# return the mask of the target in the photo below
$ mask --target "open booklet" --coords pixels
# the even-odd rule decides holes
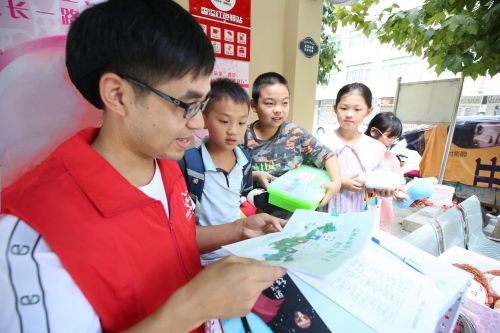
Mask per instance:
[[[225,246],[224,248],[235,255],[269,261],[271,265],[281,266],[290,269],[294,274],[378,332],[435,332],[436,325],[447,305],[440,290],[446,287],[443,281],[436,282],[431,278],[416,271],[391,254],[370,241],[374,228],[376,217],[375,213],[364,213],[342,214],[338,216],[313,211],[297,210],[282,232],[268,235]]]
[[[285,227],[283,232],[275,233],[225,246],[223,248],[238,256],[253,258],[259,260],[268,260],[270,265],[285,267],[300,272],[320,277],[326,279],[349,259],[361,253],[368,241],[374,227],[376,215],[375,213],[366,213],[342,214],[338,216],[333,216],[329,214],[306,210],[296,210],[294,214]]]

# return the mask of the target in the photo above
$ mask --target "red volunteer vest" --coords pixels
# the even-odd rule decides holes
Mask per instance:
[[[104,332],[118,332],[137,323],[159,308],[173,292],[184,285],[201,270],[201,266],[196,241],[195,223],[188,192],[178,165],[175,161],[158,160],[168,201],[170,220],[167,216],[161,202],[147,196],[124,179],[111,165],[89,146],[98,133],[98,129],[87,129],[80,132],[57,148],[47,159],[17,182],[2,192],[2,213],[16,216],[38,231],[58,256],[62,263],[100,318]]]

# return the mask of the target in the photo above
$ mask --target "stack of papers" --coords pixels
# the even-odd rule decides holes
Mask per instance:
[[[376,213],[342,214],[338,216],[313,211],[297,210],[282,232],[268,235],[225,246],[226,250],[238,256],[270,261],[270,265],[286,267],[297,277],[349,312],[374,330],[380,332],[434,332],[438,321],[449,308],[451,298],[455,300],[463,287],[461,283],[454,284],[447,282],[447,277],[452,278],[457,271],[446,267],[438,274],[422,275],[396,257],[371,241],[371,235],[380,231],[374,229],[376,218]],[[465,275],[461,277],[466,281],[470,278]]]

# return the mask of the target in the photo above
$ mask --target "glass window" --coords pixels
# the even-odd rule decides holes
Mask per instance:
[[[397,65],[391,65],[390,68],[390,78],[395,78],[399,77],[399,64],[395,64]]]
[[[359,34],[355,36],[355,41],[354,46],[359,46],[363,45],[362,42],[362,37],[364,37],[360,34]]]
[[[338,51],[339,50],[341,49],[341,35],[337,35],[339,36],[335,36],[332,38],[333,48]]]
[[[352,81],[356,82],[357,80],[358,82],[358,70],[354,70],[353,72],[352,70]]]
[[[466,107],[464,116],[469,116],[471,111],[471,108],[467,108]]]
[[[338,73],[330,73],[327,75],[328,81],[329,84],[336,83],[338,80]]]
[[[371,63],[365,63],[367,64],[362,64],[351,66],[347,66],[347,71],[346,80],[349,84],[350,82],[363,81],[370,80],[371,78]]]
[[[405,77],[407,74],[407,65],[409,64],[405,63],[401,63],[403,64],[400,64],[399,72],[400,76]]]
[[[365,71],[367,71],[363,68],[364,69],[360,69],[358,72],[359,77],[358,78],[360,81],[363,80],[367,79],[365,77]]]
[[[375,34],[372,32],[368,38],[360,31],[351,31],[350,36],[350,40],[349,47],[351,48],[360,46],[372,43],[374,43],[376,39]]]
[[[385,78],[389,78],[390,76],[390,67],[388,66],[386,66],[382,68],[382,77]]]
[[[462,108],[459,108],[458,110],[458,114],[456,115],[461,116],[462,110]]]
[[[416,71],[417,59],[419,58],[412,56],[405,56],[407,57],[396,58],[394,59],[384,60],[382,66],[382,78],[388,79],[389,78],[396,78],[398,77],[411,78],[415,76]]]
[[[494,115],[497,116],[495,115],[500,115],[500,106],[496,106],[494,110]]]

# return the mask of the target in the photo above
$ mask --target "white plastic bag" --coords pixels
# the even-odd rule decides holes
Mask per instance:
[[[376,170],[362,173],[356,178],[353,180],[363,183],[367,188],[383,190],[388,189],[395,189],[399,187],[399,185],[404,185],[404,180],[401,176],[394,172],[387,170]]]

